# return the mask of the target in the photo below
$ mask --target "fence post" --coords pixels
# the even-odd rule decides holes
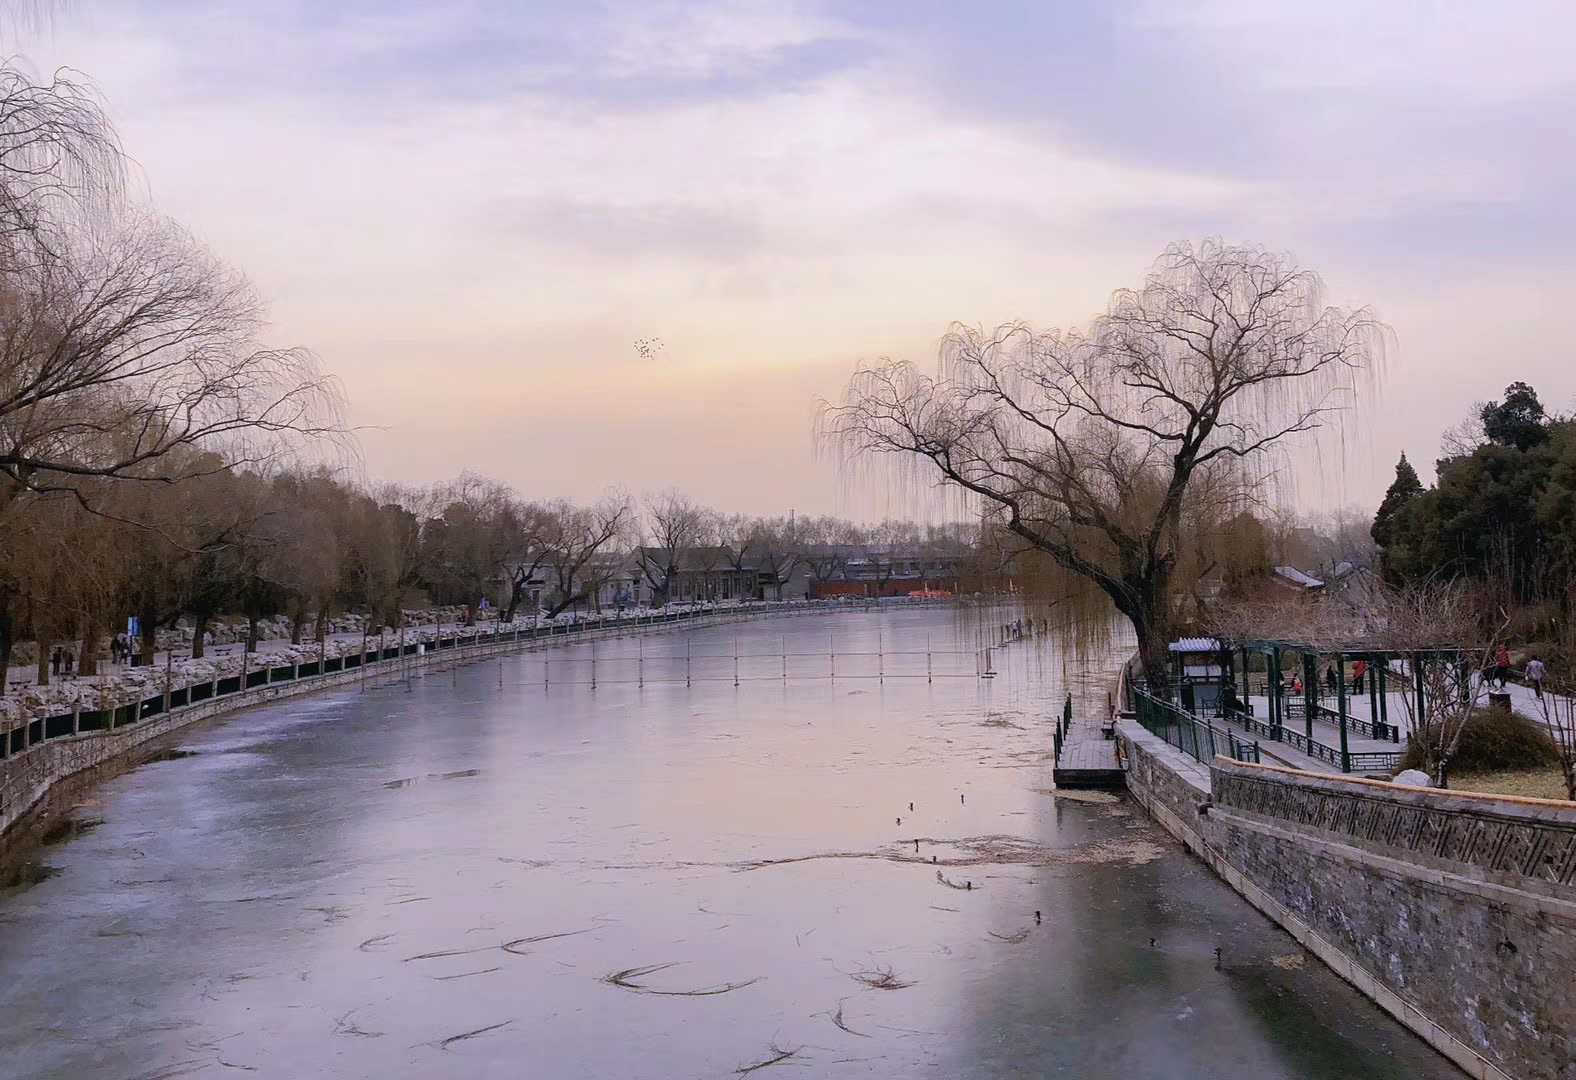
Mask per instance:
[[[80,701],[73,701],[72,724],[72,735],[80,734]],[[9,742],[9,737],[7,735],[5,743],[8,748]]]

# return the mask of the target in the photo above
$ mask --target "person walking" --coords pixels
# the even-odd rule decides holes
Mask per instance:
[[[1354,695],[1362,695],[1364,691],[1364,684],[1367,667],[1365,660],[1359,659],[1353,665],[1352,691]]]
[[[1494,677],[1500,690],[1504,690],[1510,670],[1510,660],[1507,648],[1503,643],[1496,648]]]
[[[1327,667],[1325,680],[1328,691],[1332,695],[1336,694],[1338,687],[1338,678],[1335,666],[1332,664]]]
[[[1543,697],[1543,684],[1546,678],[1546,669],[1544,664],[1538,656],[1534,655],[1528,662],[1525,669],[1525,679],[1532,686],[1537,700],[1541,701]]]
[[[60,676],[62,663],[63,651],[60,646],[56,646],[53,650],[50,661],[51,674],[56,677]]]

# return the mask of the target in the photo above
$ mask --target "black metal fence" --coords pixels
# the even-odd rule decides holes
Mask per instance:
[[[1238,761],[1259,763],[1259,746],[1257,742],[1238,739],[1229,729],[1216,728],[1209,722],[1189,714],[1171,703],[1162,700],[1143,690],[1134,688],[1133,695],[1137,719],[1144,728],[1201,762],[1206,764],[1216,756],[1226,756]]]

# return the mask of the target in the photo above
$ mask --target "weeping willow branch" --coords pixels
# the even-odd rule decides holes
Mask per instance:
[[[1242,516],[1274,485],[1289,451],[1332,424],[1358,399],[1382,356],[1386,331],[1369,310],[1326,306],[1319,277],[1281,254],[1209,240],[1196,247],[1176,243],[1161,256],[1140,288],[1116,292],[1104,312],[1079,331],[1037,331],[1018,323],[992,331],[956,326],[943,343],[938,374],[929,376],[907,361],[885,360],[858,370],[839,404],[820,403],[819,431],[845,460],[885,455],[964,496],[1010,536],[1058,570],[1046,580],[1086,584],[1132,624],[1150,686],[1164,689],[1167,644],[1191,575],[1220,561],[1201,540]],[[1074,600],[1095,594],[1080,586],[1066,592]]]

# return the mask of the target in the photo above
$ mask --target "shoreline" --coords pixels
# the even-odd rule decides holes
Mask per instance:
[[[168,751],[173,736],[199,723],[222,718],[259,705],[356,684],[385,684],[426,672],[505,655],[636,634],[663,634],[745,620],[939,605],[933,601],[882,598],[852,604],[805,601],[768,602],[768,606],[674,612],[673,617],[643,622],[640,618],[587,620],[533,636],[519,630],[500,640],[500,634],[443,637],[436,647],[427,648],[435,633],[405,643],[403,655],[397,645],[383,649],[385,656],[373,659],[371,650],[328,658],[325,667],[340,661],[341,667],[319,674],[316,663],[290,666],[315,669],[274,680],[268,668],[251,671],[255,684],[239,686],[248,677],[232,675],[161,692],[110,711],[103,729],[81,730],[82,711],[50,718],[34,717],[24,726],[0,732],[0,743],[10,744],[21,735],[26,745],[0,759],[0,880],[8,880],[42,841],[66,807],[63,793],[78,793]],[[36,733],[49,733],[49,721],[73,720],[76,729],[29,742]],[[149,708],[161,698],[170,705],[121,723],[116,717]],[[237,683],[233,689],[220,690],[223,683]]]

